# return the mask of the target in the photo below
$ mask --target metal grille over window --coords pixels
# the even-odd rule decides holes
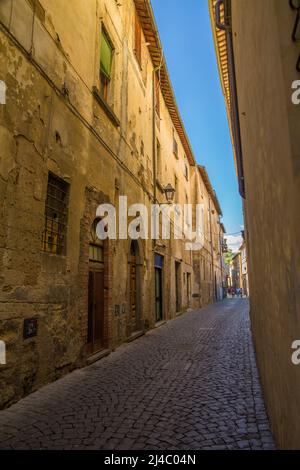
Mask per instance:
[[[50,173],[48,179],[47,194],[45,210],[45,226],[42,243],[44,252],[60,255],[65,254],[65,244],[67,224],[67,214],[68,202],[69,184]]]

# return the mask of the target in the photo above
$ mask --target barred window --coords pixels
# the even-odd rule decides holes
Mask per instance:
[[[45,209],[45,228],[43,234],[42,246],[44,252],[60,255],[65,254],[66,242],[67,219],[69,191],[69,184],[60,178],[49,172],[48,180],[47,195]]]

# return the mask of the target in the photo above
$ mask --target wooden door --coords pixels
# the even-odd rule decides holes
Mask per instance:
[[[178,312],[181,310],[180,299],[180,267],[181,267],[179,262],[175,262],[175,284],[176,302],[176,312]]]
[[[87,348],[89,354],[95,353],[104,347],[104,272],[100,270],[99,271],[89,270],[89,284],[88,307],[88,343]]]
[[[130,271],[130,303],[131,319],[132,331],[136,331],[137,329],[137,304],[136,306],[137,300],[137,281],[136,276],[137,272],[136,267],[136,258],[135,256],[131,256]]]
[[[189,273],[187,273],[187,304],[188,308],[190,306],[191,294],[191,274]]]

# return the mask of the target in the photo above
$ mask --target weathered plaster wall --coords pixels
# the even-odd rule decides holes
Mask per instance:
[[[30,0],[2,0],[0,6],[0,78],[8,84],[7,105],[0,107],[0,201],[0,337],[7,342],[7,365],[1,368],[0,408],[5,406],[74,368],[86,362],[89,230],[95,216],[97,204],[105,201],[118,205],[118,195],[128,195],[128,204],[143,203],[150,209],[154,191],[152,129],[153,66],[143,37],[142,44],[142,70],[138,64],[133,51],[134,0],[125,0],[119,8],[114,0],[73,0],[71,8],[68,0],[40,0],[35,14]],[[175,260],[181,260],[181,310],[193,305],[192,300],[187,298],[186,273],[194,274],[191,254],[184,250],[183,242],[175,241],[154,245],[151,240],[140,241],[140,279],[141,329],[155,326],[154,251],[164,254],[164,319],[175,317]],[[114,349],[132,334],[129,313],[129,240],[122,240],[106,244],[105,299],[105,347]],[[66,256],[57,256],[41,252],[48,174],[49,170],[70,184]],[[184,176],[184,164],[188,165],[180,139],[176,136],[179,149],[178,160],[173,153],[173,124],[161,95],[161,115],[156,124],[156,132],[162,148],[162,184],[174,183],[174,173],[178,178],[178,203],[193,202],[189,181]],[[120,126],[114,124],[93,94],[93,87],[99,87],[100,22],[103,22],[114,44],[113,75],[107,102],[120,122]],[[38,317],[38,335],[31,339],[23,340],[23,321],[32,317]],[[157,188],[159,202],[164,202],[165,195]]]
[[[291,363],[291,343],[300,337],[299,284],[299,187],[300,108],[291,104],[291,83],[300,77],[295,68],[300,45],[292,44],[291,38],[295,17],[287,2],[279,0],[232,0],[233,32],[245,173],[246,193],[245,209],[249,244],[249,277],[251,297],[251,318],[258,363],[272,427],[278,444],[282,448],[300,448],[300,424],[298,419],[300,408],[300,368]]]

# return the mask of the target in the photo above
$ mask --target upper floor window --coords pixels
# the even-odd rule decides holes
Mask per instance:
[[[48,180],[45,210],[45,227],[42,240],[42,247],[44,252],[60,255],[65,254],[65,246],[67,223],[68,202],[69,190],[69,184],[60,178],[49,172]]]
[[[176,175],[174,175],[174,181],[175,197],[175,202],[177,203],[179,201],[178,186],[178,179]]]
[[[184,167],[184,174],[187,181],[189,180],[189,173],[187,164],[185,162]]]
[[[135,28],[134,47],[134,52],[136,56],[138,62],[141,67],[142,55],[141,56],[142,49],[142,31],[140,21],[137,12],[135,14]]]
[[[111,41],[104,27],[102,25],[101,40],[100,63],[100,92],[103,99],[107,101],[109,84],[111,80],[112,66],[113,53],[114,49]]]
[[[177,159],[178,157],[178,144],[175,137],[175,133],[173,129],[173,152],[175,155]]]
[[[161,179],[162,173],[162,165],[161,152],[161,148],[160,143],[157,139],[156,146],[156,158],[157,174],[157,178],[160,179]]]
[[[158,116],[160,116],[160,82],[158,78],[157,74],[155,74],[155,109]]]

